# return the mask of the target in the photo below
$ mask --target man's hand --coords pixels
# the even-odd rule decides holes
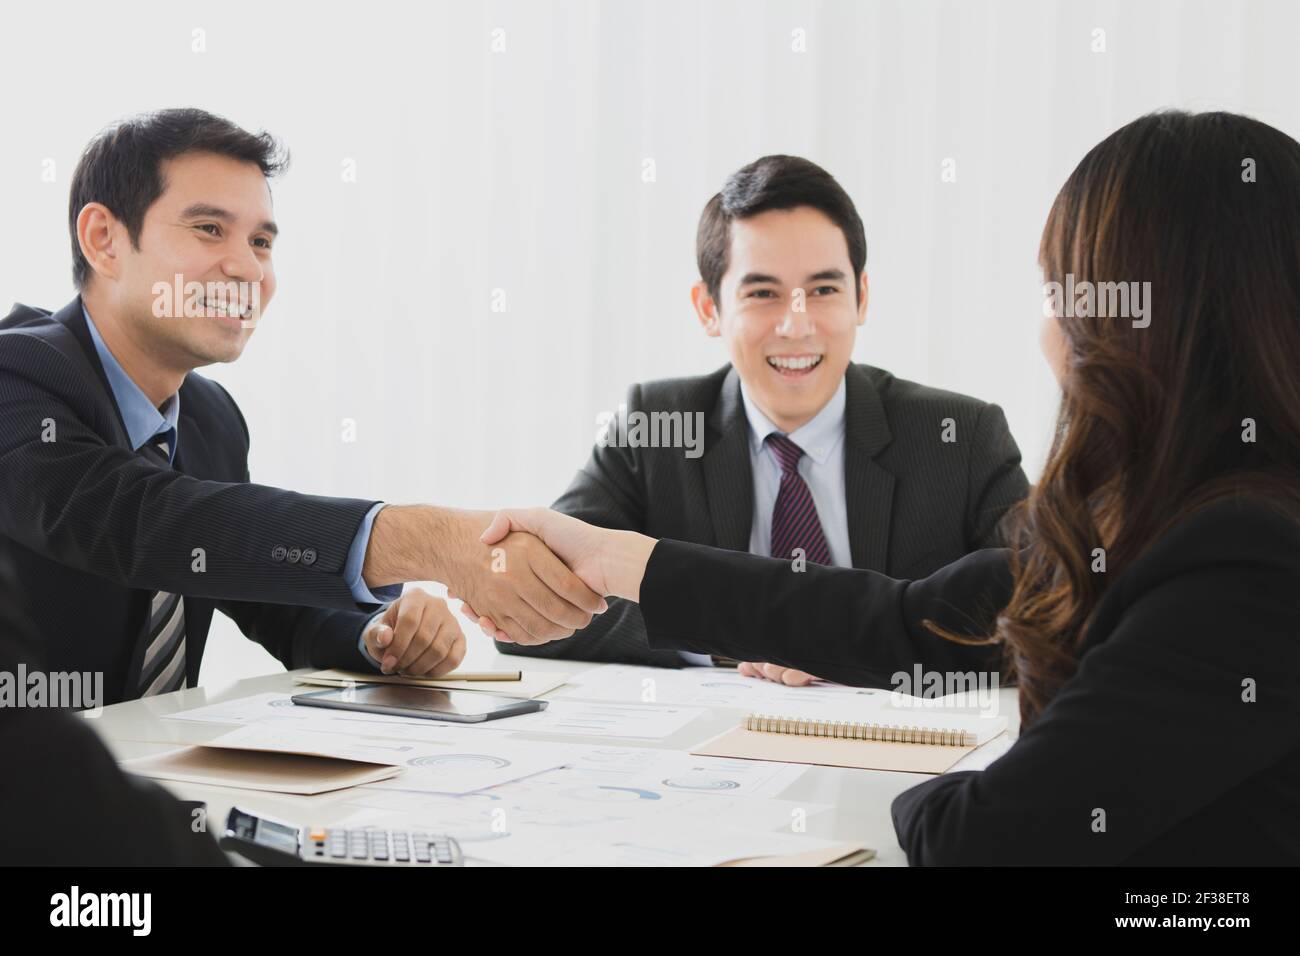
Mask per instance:
[[[439,677],[453,671],[460,663],[466,652],[465,638],[453,614],[444,601],[418,588],[406,592],[368,625],[363,637],[366,649],[375,660],[380,662],[384,674],[398,673],[414,677]]]
[[[742,662],[737,665],[737,672],[743,676],[760,678],[790,686],[805,686],[817,679],[814,675],[795,669],[769,663]]]
[[[592,590],[532,534],[497,535],[489,545],[480,539],[492,516],[486,513],[419,506],[387,506],[377,513],[362,575],[371,588],[405,580],[436,580],[446,584],[450,593],[495,620],[508,639],[521,643],[538,643],[569,636],[591,622],[592,615],[607,609],[602,595]]]

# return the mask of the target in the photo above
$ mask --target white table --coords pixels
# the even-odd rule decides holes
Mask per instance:
[[[834,810],[808,817],[806,833],[813,836],[863,843],[877,850],[871,865],[907,865],[896,839],[889,813],[894,796],[929,777],[917,774],[821,767],[812,767],[780,796],[785,800],[830,804]],[[297,688],[288,672],[245,679],[220,688],[200,687],[103,708],[98,717],[87,720],[119,760],[161,752],[179,745],[203,743],[233,729],[230,725],[161,720],[162,715],[227,700],[270,692],[288,692]],[[333,825],[354,808],[345,808],[348,791],[304,797],[166,782],[161,783],[181,798],[207,802],[209,826],[221,827],[232,804],[298,823]],[[734,709],[714,708],[672,736],[655,742],[617,738],[618,746],[648,746],[682,751],[737,724],[744,714]],[[480,640],[470,639],[471,651],[462,667],[559,671],[575,674],[594,665],[587,662],[549,660],[500,655]],[[1007,717],[1012,735],[1019,728],[1015,689],[1001,688],[998,712]],[[609,744],[612,738],[529,734],[521,738],[575,743]]]

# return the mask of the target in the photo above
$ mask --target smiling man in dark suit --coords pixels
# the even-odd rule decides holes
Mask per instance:
[[[1028,490],[1019,451],[999,407],[970,397],[896,378],[881,368],[850,362],[857,330],[865,321],[868,297],[864,226],[849,196],[829,173],[804,158],[777,155],[762,158],[737,171],[705,207],[697,231],[698,280],[691,299],[706,335],[723,338],[731,363],[709,375],[634,385],[612,429],[553,508],[593,524],[792,560],[873,570],[902,578],[923,577],[971,551],[997,545],[999,520]],[[651,650],[638,606],[613,599],[610,611],[572,638],[551,643],[497,641],[505,653],[670,666],[711,661],[698,655]],[[656,413],[704,423],[702,447],[648,447],[620,423]],[[813,679],[806,673],[759,662],[741,662],[740,672],[798,685]],[[490,633],[495,626],[489,615],[481,622]]]
[[[0,324],[0,553],[8,556],[27,601],[42,657],[51,670],[103,672],[106,703],[176,690],[196,683],[212,614],[218,608],[289,667],[335,667],[436,676],[454,668],[464,654],[464,638],[444,603],[417,589],[399,597],[405,581],[438,580],[495,607],[508,632],[538,638],[567,636],[605,605],[535,538],[521,535],[507,547],[507,571],[495,573],[492,551],[476,539],[491,516],[442,508],[306,495],[249,482],[249,434],[240,410],[226,390],[193,370],[239,357],[276,291],[272,248],[277,238],[268,180],[283,164],[277,141],[202,111],[183,108],[136,117],[100,134],[84,152],[73,178],[68,210],[77,298],[55,313],[19,305]]]

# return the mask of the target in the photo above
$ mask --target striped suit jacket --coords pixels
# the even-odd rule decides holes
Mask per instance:
[[[133,451],[87,328],[79,297],[55,314],[19,305],[0,323],[0,555],[10,559],[46,665],[53,671],[103,672],[106,704],[125,698],[142,661],[141,633],[156,589],[185,595],[187,679],[195,686],[212,614],[219,608],[288,667],[337,667],[374,671],[357,647],[360,631],[369,614],[360,612],[342,575],[348,551],[371,501],[303,495],[250,482],[247,461],[250,435],[238,407],[222,386],[191,372],[181,385],[179,435],[173,469],[163,468]]]
[[[1006,511],[1028,494],[1020,453],[999,407],[973,398],[900,379],[879,368],[851,362],[846,371],[845,446],[845,488],[853,566],[905,579],[924,577],[972,551],[1002,544],[998,526]],[[689,459],[681,448],[596,446],[588,462],[552,507],[595,525],[739,551],[748,551],[754,506],[747,418],[743,407],[738,373],[729,365],[705,376],[664,380],[632,386],[627,399],[628,412],[704,413],[706,425],[702,455]],[[533,647],[497,642],[499,651],[518,655],[680,667],[680,654],[649,647],[640,608],[626,601],[611,600],[609,610],[571,638]],[[942,441],[945,418],[952,419],[956,441]]]

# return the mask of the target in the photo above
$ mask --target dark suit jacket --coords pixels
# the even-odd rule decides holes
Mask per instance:
[[[155,589],[185,595],[187,680],[195,685],[212,614],[219,608],[289,668],[307,666],[373,670],[356,645],[367,614],[359,611],[342,575],[348,549],[371,502],[304,495],[248,482],[248,430],[236,403],[219,385],[191,372],[180,389],[179,435],[173,469],[163,468],[133,451],[89,333],[79,297],[54,315],[19,305],[0,324],[0,550],[10,556],[40,639],[43,658],[52,670],[103,672],[107,704],[127,697],[144,649],[139,639]],[[195,549],[202,549],[206,570],[195,572]]]
[[[1005,512],[1028,493],[1020,453],[999,407],[970,397],[902,380],[871,366],[851,363],[847,368],[844,437],[845,487],[852,565],[902,578],[922,577],[974,550],[999,544],[998,525]],[[702,412],[707,423],[702,457],[690,459],[679,448],[596,447],[589,461],[553,507],[592,524],[748,552],[754,507],[748,424],[742,401],[739,375],[729,365],[709,375],[633,385],[627,400],[628,410]],[[639,607],[629,602],[610,600],[610,610],[569,639],[535,647],[497,643],[503,653],[680,667],[680,655],[649,648]],[[940,441],[945,418],[954,420],[956,442]]]
[[[1253,502],[1226,501],[1204,509],[1165,534],[1111,584],[1092,616],[1078,670],[1008,752],[984,771],[943,774],[899,795],[892,807],[898,838],[912,864],[1058,864],[1207,865],[1300,863],[1300,533],[1300,523]],[[908,582],[860,571],[815,568],[793,575],[786,563],[662,540],[651,555],[639,595],[652,647],[689,649],[781,663],[852,683],[864,671],[919,664],[927,671],[968,670],[996,665],[994,649],[956,645],[935,637],[920,624],[927,616],[962,634],[987,633],[1012,592],[1005,550],[978,551],[925,579]]]

